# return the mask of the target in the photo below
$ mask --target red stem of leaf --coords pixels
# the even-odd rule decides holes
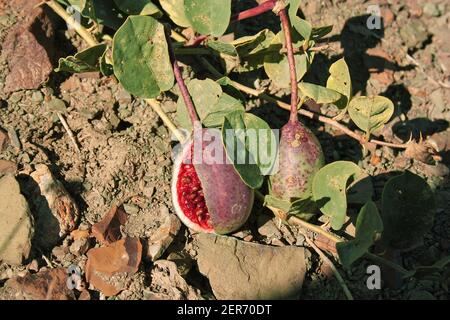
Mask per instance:
[[[287,54],[289,65],[290,76],[291,86],[291,104],[290,117],[289,121],[293,123],[298,121],[297,111],[298,95],[298,91],[296,71],[295,64],[294,52],[292,44],[292,39],[289,20],[286,14],[286,10],[282,9],[279,13],[280,18],[285,39],[285,45],[287,50]]]
[[[195,37],[192,41],[192,42],[184,46],[187,47],[196,47],[200,45],[203,41],[207,39],[208,36],[206,35],[202,35]]]
[[[195,123],[199,121],[198,115],[197,114],[192,100],[187,87],[185,83],[174,52],[172,45],[170,36],[170,32],[166,31],[166,38],[168,45],[169,53],[172,65],[175,78],[180,89],[181,94],[184,102],[186,106],[192,123],[195,128]]]
[[[268,0],[255,7],[241,12],[232,17],[231,21],[232,23],[246,19],[256,16],[257,16],[271,10],[275,7],[277,0]]]

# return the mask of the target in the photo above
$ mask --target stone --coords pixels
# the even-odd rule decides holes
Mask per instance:
[[[33,226],[33,222],[28,204],[25,198],[21,195],[19,185],[15,178],[11,175],[7,175],[0,179],[0,260],[9,264],[15,265],[19,265],[30,256],[31,245],[31,241],[34,231]]]
[[[229,237],[207,234],[199,234],[197,238],[198,254],[197,261],[200,272],[208,278],[214,294],[217,299],[297,299],[301,291],[306,271],[306,259],[308,251],[304,248],[287,246],[283,247],[275,247],[246,242]]]
[[[147,257],[153,262],[162,256],[162,255],[170,245],[179,231],[181,226],[181,223],[177,216],[173,215],[168,215],[163,223],[152,235],[148,241],[147,252]]]
[[[49,249],[56,245],[61,239],[74,230],[79,218],[79,210],[75,202],[59,180],[55,179],[46,165],[38,164],[35,171],[29,175],[34,180],[35,186],[32,193],[32,201],[34,205],[34,212],[36,219],[36,245],[41,248]]]
[[[442,14],[441,13],[437,5],[438,4],[430,3],[429,2],[425,4],[423,8],[423,12],[426,16],[433,17],[438,17]]]
[[[427,40],[429,35],[426,27],[422,21],[417,19],[412,19],[407,23],[400,28],[400,35],[402,39],[408,48],[415,48],[419,47]]]
[[[142,256],[142,246],[140,240],[136,238],[125,238],[106,246],[89,250],[87,254],[88,258],[86,265],[86,280],[97,289],[101,291],[106,296],[112,296],[117,294],[125,288],[128,280],[128,275],[137,272]]]
[[[14,174],[17,170],[17,166],[14,162],[6,160],[0,159],[0,177],[5,174]]]
[[[4,91],[7,93],[25,89],[36,89],[45,83],[53,69],[52,61],[54,60],[53,53],[55,52],[54,37],[55,32],[53,25],[46,12],[49,8],[37,7],[32,9],[27,19],[19,23],[13,28],[9,32],[2,45],[2,49],[9,66],[9,73],[6,77]]]
[[[0,128],[0,152],[5,151],[9,143],[9,137],[7,131]]]
[[[17,277],[9,279],[5,284],[5,290],[2,295],[8,299],[17,300],[75,300],[74,291],[69,289],[67,285],[68,274],[66,268],[56,268],[54,269],[44,270],[34,274],[27,273],[24,277]]]

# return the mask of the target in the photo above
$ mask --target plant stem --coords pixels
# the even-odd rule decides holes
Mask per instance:
[[[53,0],[45,2],[45,4],[46,4],[69,25],[86,41],[89,46],[94,46],[99,44],[99,42],[77,21],[71,16],[68,13],[60,4]]]
[[[297,225],[314,232],[319,234],[332,241],[336,243],[346,241],[338,237],[332,233],[325,230],[316,225],[311,224],[296,217],[292,216],[286,221],[290,224]],[[388,266],[404,275],[409,274],[408,270],[405,269],[399,265],[391,261],[377,255],[373,254],[369,252],[366,252],[365,257],[375,262]]]
[[[316,245],[304,232],[303,235],[306,241],[316,252],[326,264],[328,264],[332,271],[342,288],[348,300],[354,300],[354,299],[348,287],[336,267],[333,263]]]
[[[157,100],[153,99],[146,99],[145,101],[149,104],[162,120],[166,126],[178,140],[182,143],[184,142],[186,138],[184,134],[180,131],[167,115],[162,108],[160,104]]]
[[[269,0],[262,3],[255,7],[241,12],[232,17],[231,22],[232,23],[233,23],[246,19],[257,16],[271,10],[276,6],[277,0]]]
[[[287,50],[287,54],[289,65],[290,78],[291,86],[291,95],[290,116],[289,120],[292,124],[298,122],[298,112],[297,108],[298,98],[298,89],[296,72],[295,61],[292,43],[292,39],[289,20],[286,13],[285,9],[279,10],[279,15],[281,22],[285,40],[285,45]]]
[[[166,32],[166,39],[168,44],[169,52],[175,78],[180,89],[181,94],[184,102],[187,108],[192,124],[195,129],[196,123],[199,122],[199,119],[195,109],[195,107],[191,98],[187,87],[185,83],[175,55],[170,37],[170,33]]]
[[[192,43],[187,44],[186,47],[195,47],[199,45],[205,40],[206,40],[208,36],[204,35],[202,35],[195,37],[192,41]]]

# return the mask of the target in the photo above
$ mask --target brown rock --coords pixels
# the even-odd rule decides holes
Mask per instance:
[[[389,8],[385,8],[381,10],[381,14],[383,19],[384,25],[385,26],[390,26],[394,20],[395,16],[393,12]]]
[[[44,248],[51,248],[63,237],[70,233],[74,229],[79,218],[79,210],[75,202],[59,180],[55,179],[46,165],[40,164],[36,166],[36,170],[30,174],[31,177],[37,185],[34,191],[34,195],[31,200],[35,206],[36,224],[36,238],[38,246]]]
[[[240,241],[234,238],[207,234],[200,234],[197,239],[198,247],[198,265],[200,272],[209,278],[210,284],[217,299],[278,299],[297,298],[301,290],[306,271],[306,249],[299,247],[275,247]]]
[[[106,296],[110,296],[115,295],[124,289],[126,286],[129,274],[135,273],[138,269],[141,260],[142,252],[142,246],[139,239],[133,238],[125,238],[108,246],[92,249],[87,253],[88,259],[86,266],[86,280],[97,289],[101,291]]]
[[[9,143],[9,137],[7,131],[3,130],[4,129],[0,128],[0,152],[4,151],[7,147]]]
[[[156,261],[166,250],[170,245],[178,233],[181,226],[181,223],[177,216],[173,215],[169,215],[161,226],[153,233],[148,242],[147,253],[147,257],[152,261]]]
[[[114,204],[101,221],[97,223],[92,226],[92,234],[97,240],[103,244],[110,244],[117,241],[121,238],[121,232],[120,227],[125,224],[127,219],[127,215],[124,209],[123,205],[118,206]]]
[[[154,267],[151,272],[151,287],[150,285],[151,292],[146,294],[146,298],[149,300],[198,300],[202,299],[200,293],[195,289],[186,283],[185,279],[178,273],[177,266],[174,262],[165,260],[159,260],[154,263]]]
[[[0,159],[0,176],[4,175],[5,174],[14,174],[17,170],[17,166],[14,162]]]
[[[6,78],[4,91],[8,93],[24,89],[36,89],[47,80],[48,77],[53,70],[52,62],[55,49],[54,44],[54,29],[52,23],[46,13],[46,9],[39,7],[32,9],[28,9],[28,3],[25,8],[31,12],[27,19],[21,22],[11,29],[4,41],[2,45],[2,49],[9,66],[9,73]]]
[[[8,280],[5,285],[6,294],[9,299],[18,300],[74,300],[75,298],[73,291],[68,288],[67,283],[68,275],[66,269],[62,268],[53,269],[42,271],[35,274],[26,274],[25,277],[18,277]]]

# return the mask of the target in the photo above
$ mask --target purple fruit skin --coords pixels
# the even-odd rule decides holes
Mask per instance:
[[[298,121],[294,123],[288,122],[281,130],[281,135],[279,149],[279,168],[278,172],[270,177],[270,183],[271,187],[270,194],[280,199],[291,201],[292,198],[306,199],[312,196],[312,181],[315,174],[324,164],[324,156],[319,142],[313,133]]]
[[[245,184],[240,177],[232,164],[225,161],[226,153],[223,148],[223,161],[220,163],[208,163],[194,164],[196,171],[201,183],[210,216],[210,224],[213,228],[215,233],[220,234],[225,234],[234,231],[243,225],[249,217],[254,201],[254,191]],[[208,131],[204,130],[204,135],[209,135]],[[204,156],[207,157],[207,152],[204,148]]]

